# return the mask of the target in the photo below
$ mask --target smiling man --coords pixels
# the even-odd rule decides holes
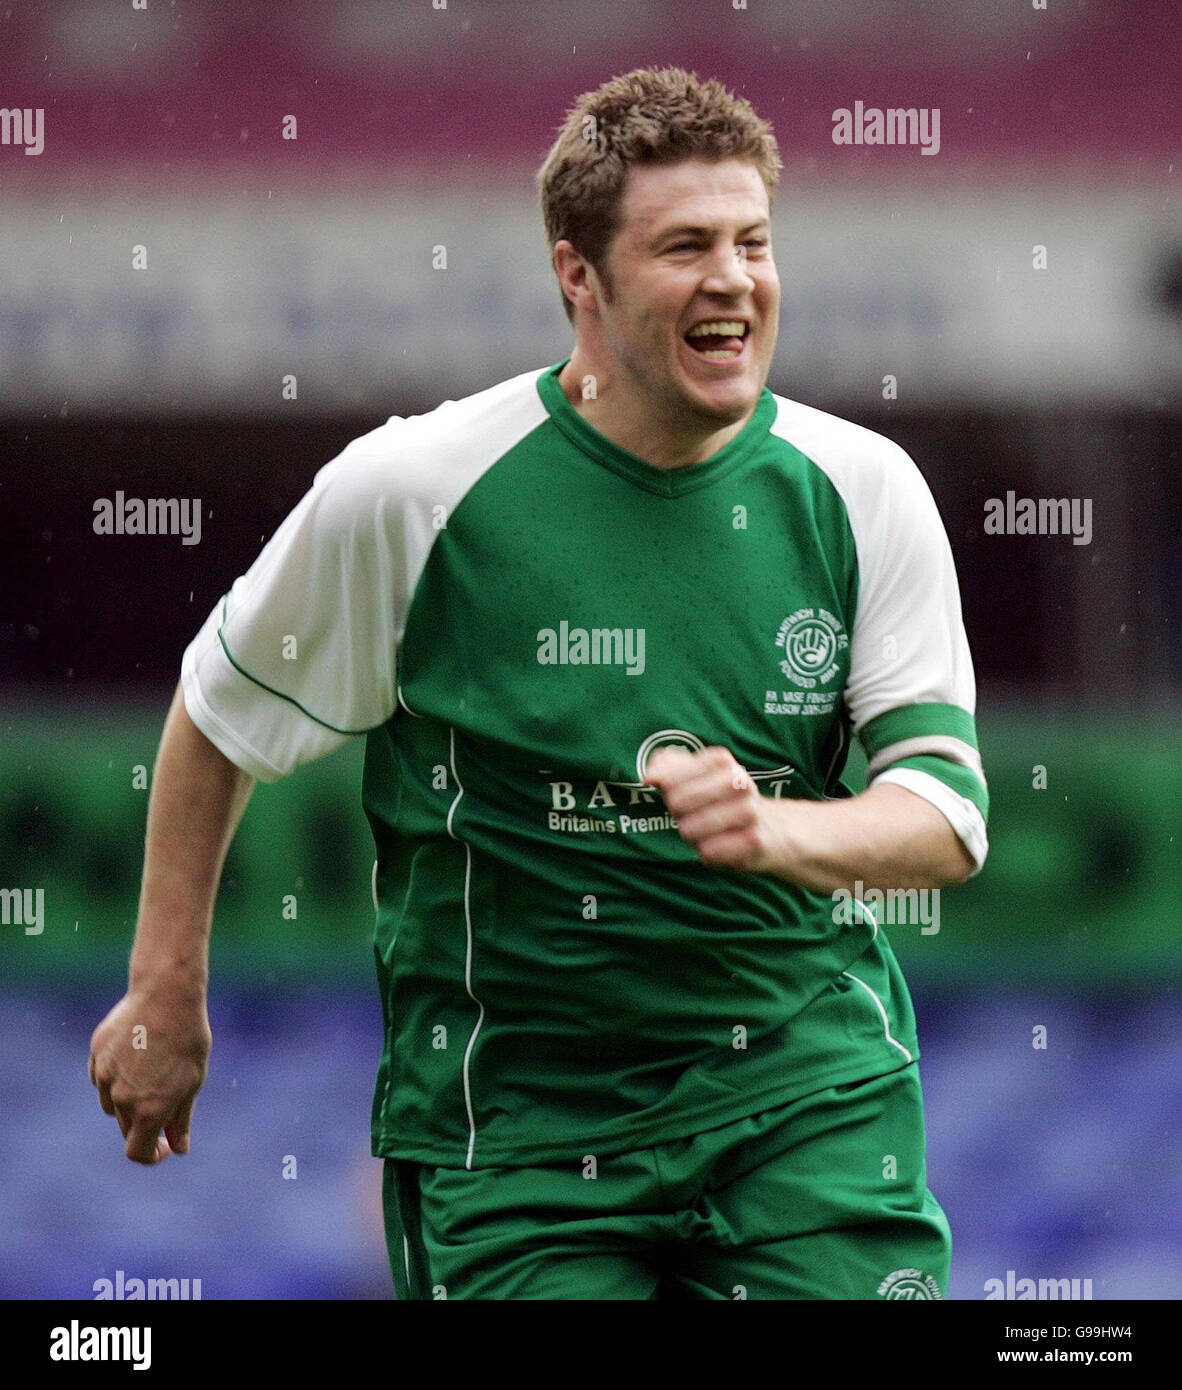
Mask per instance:
[[[677,467],[704,461],[735,437],[750,417],[767,380],[778,331],[779,284],[772,256],[769,193],[755,165],[733,158],[707,162],[699,157],[670,165],[633,166],[617,212],[618,224],[599,273],[567,237],[557,238],[553,258],[568,301],[575,309],[576,345],[558,380],[588,423],[658,467]]]
[[[387,1030],[372,1114],[395,1290],[405,1299],[940,1299],[947,1283],[950,1232],[927,1185],[914,1012],[884,930],[856,896],[866,889],[935,890],[975,874],[986,858],[986,790],[974,732],[974,685],[950,549],[929,491],[909,457],[885,438],[768,390],[780,302],[769,220],[780,164],[770,127],[717,83],[669,69],[634,71],[578,98],[538,176],[548,241],[575,342],[570,358],[361,436],[328,467],[188,647],[153,781],[143,894],[128,993],[94,1033],[90,1074],[139,1163],[188,1151],[192,1103],[206,1072],[207,937],[222,859],[255,779],[275,780],[359,733],[368,736],[363,800],[375,840],[376,955]],[[852,735],[870,756],[870,787],[855,797],[840,781]],[[132,1046],[137,1023],[156,1045]]]

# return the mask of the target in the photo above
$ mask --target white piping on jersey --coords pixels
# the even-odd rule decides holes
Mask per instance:
[[[463,1090],[470,1131],[465,1167],[471,1170],[476,1132],[470,1085],[470,1057],[485,1014],[483,1003],[472,992],[472,962],[473,936],[470,895],[471,875],[471,847],[463,841],[466,855],[464,898],[466,943],[465,986],[470,998],[478,1005],[479,1014],[465,1051],[463,1062]],[[449,729],[451,769],[458,791],[448,813],[447,828],[449,834],[458,839],[452,827],[454,814],[464,792],[456,769],[455,754],[455,730],[453,726]]]
[[[848,726],[844,720],[839,720],[839,740],[829,767],[826,773],[823,785],[828,785],[840,760],[844,769],[844,760],[851,745]],[[840,800],[844,798],[829,797],[822,789],[822,795],[826,801]]]
[[[380,911],[380,906],[377,885],[379,865],[375,858],[372,874],[371,891],[375,912]],[[397,685],[397,700],[411,717],[424,717],[410,710],[402,696],[401,685]]]
[[[455,811],[464,793],[455,765],[455,727],[449,727],[449,762],[457,790],[456,795],[449,809],[446,824],[447,833],[458,840],[453,829],[453,819]]]
[[[425,717],[412,710],[406,703],[402,693],[401,685],[397,685],[397,699],[407,713],[413,717]]]
[[[408,1237],[404,1234],[403,1239],[403,1245],[404,1259],[408,1289],[408,1297],[411,1296],[409,1291],[410,1277],[409,1254]]]
[[[902,1052],[909,1062],[914,1060],[912,1055],[908,1049],[892,1036],[889,1030],[889,1019],[881,1000],[872,988],[859,978],[844,970],[842,975],[858,984],[869,994],[877,1009],[882,1021],[886,1040]]]

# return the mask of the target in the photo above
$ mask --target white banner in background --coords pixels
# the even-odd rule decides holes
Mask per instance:
[[[540,216],[528,195],[425,197],[411,191],[318,199],[263,192],[251,200],[190,198],[7,200],[0,213],[0,412],[9,415],[113,413],[148,416],[281,413],[292,395],[318,411],[390,414],[425,408],[567,355],[571,339],[547,259]],[[784,187],[776,214],[775,245],[784,297],[772,388],[821,405],[881,395],[890,376],[900,405],[1168,404],[1182,385],[1181,330],[1154,289],[1182,248],[1182,218],[1154,193],[973,191],[925,202],[913,194]]]

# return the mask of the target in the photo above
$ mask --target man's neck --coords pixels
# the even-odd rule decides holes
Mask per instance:
[[[622,391],[614,392],[598,377],[598,390],[584,397],[583,384],[584,378],[597,376],[580,365],[577,350],[559,375],[558,380],[570,404],[589,424],[613,443],[660,469],[672,470],[702,462],[716,454],[736,437],[752,418],[754,406],[739,421],[716,426],[686,418],[682,429],[669,428],[674,422],[656,415],[640,397]]]

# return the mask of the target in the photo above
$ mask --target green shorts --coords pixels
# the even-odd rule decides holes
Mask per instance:
[[[467,1170],[386,1158],[382,1181],[386,1233],[397,1299],[937,1299],[945,1296],[951,1248],[948,1220],[926,1186],[924,1122],[917,1062],[883,1076],[835,1087],[688,1138],[609,1157],[584,1156],[571,1164]]]

